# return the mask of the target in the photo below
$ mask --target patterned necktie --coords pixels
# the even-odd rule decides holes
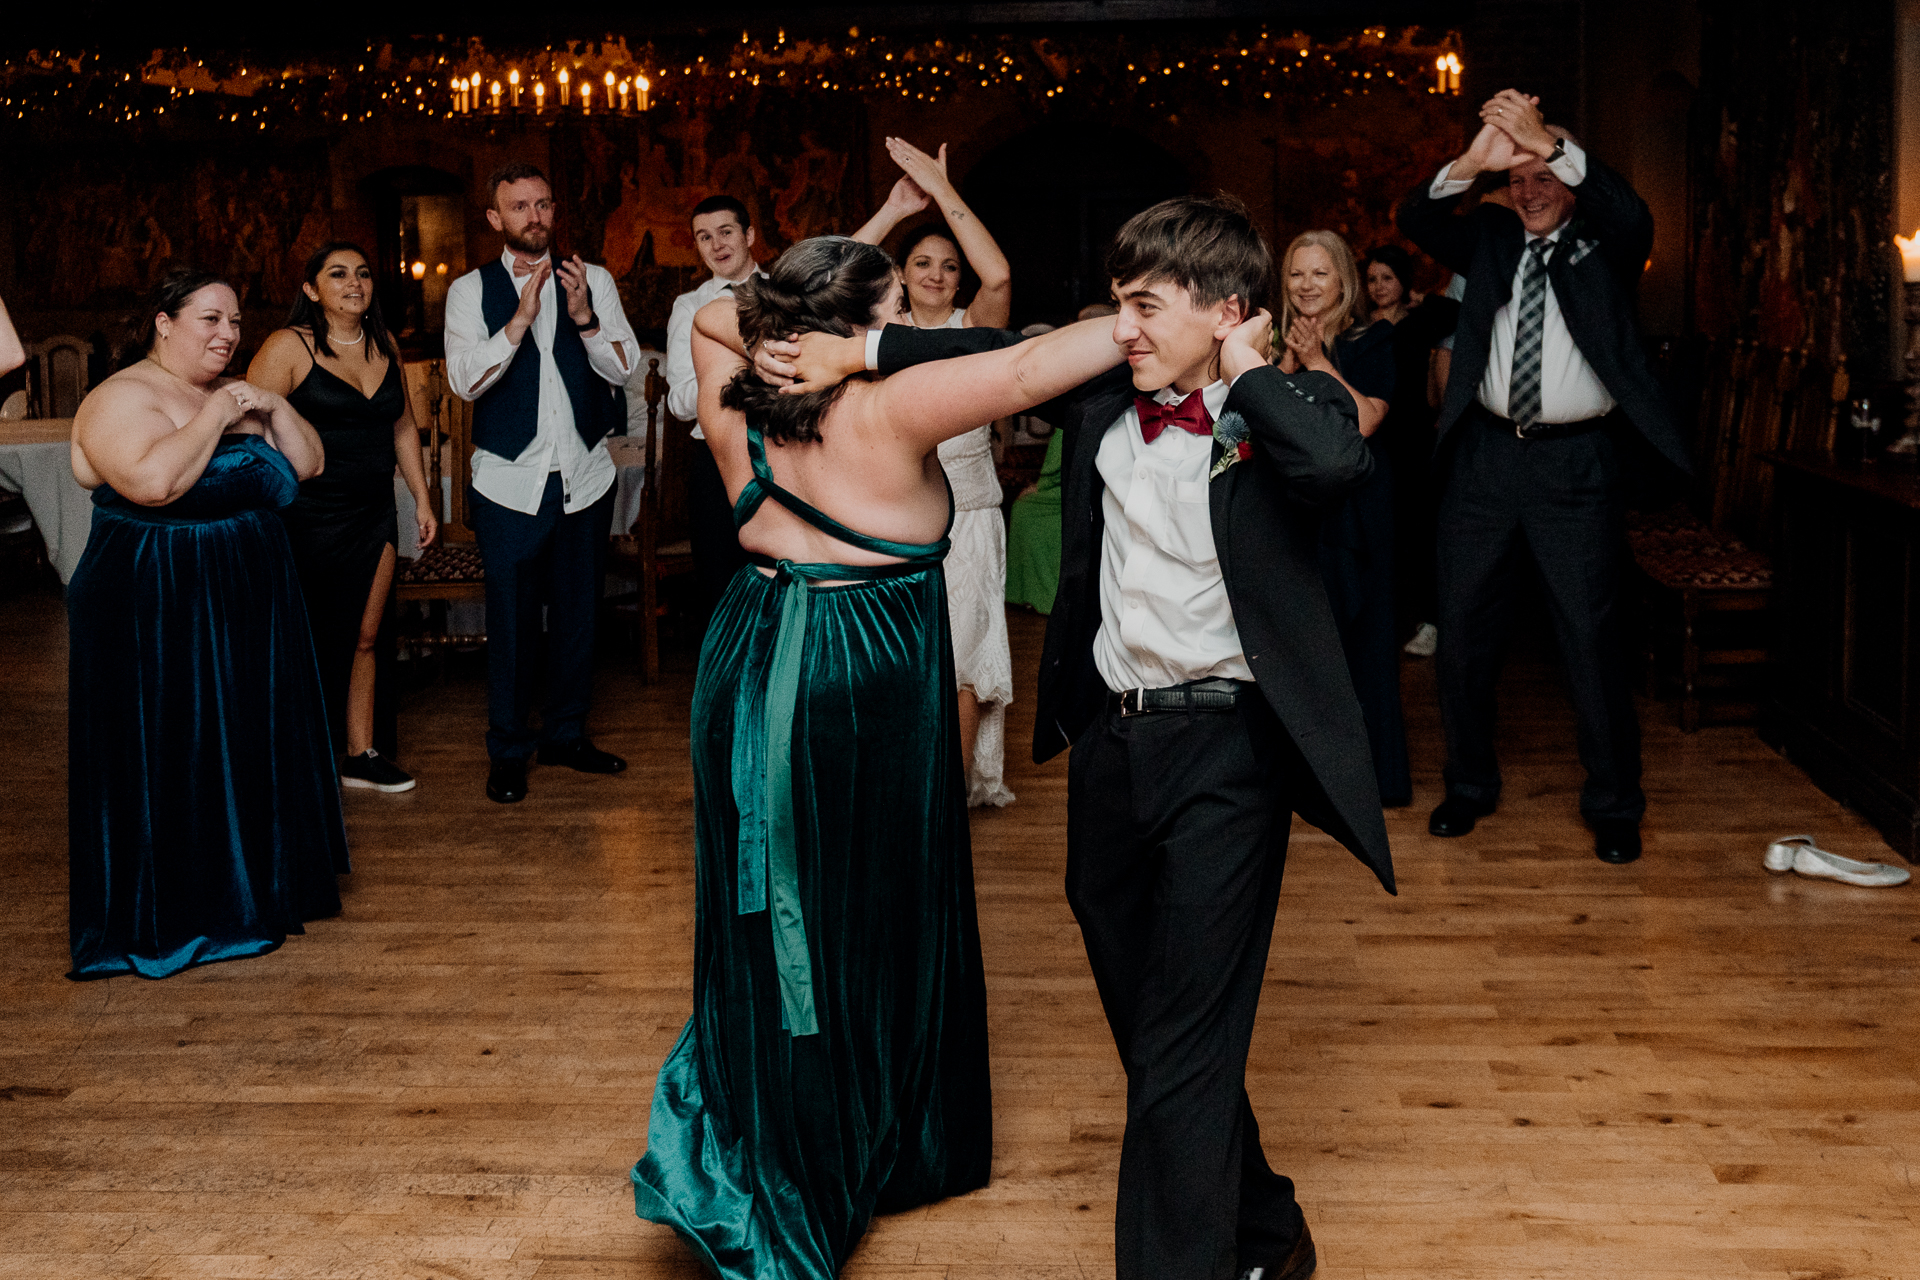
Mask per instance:
[[[1520,435],[1538,422],[1542,412],[1542,353],[1547,284],[1546,257],[1554,245],[1544,238],[1537,238],[1527,246],[1528,255],[1522,280],[1509,387],[1509,415]]]
[[[1177,404],[1163,404],[1146,395],[1136,393],[1135,398],[1144,443],[1151,444],[1168,426],[1176,426],[1194,435],[1212,436],[1212,419],[1205,406],[1203,396],[1197,391],[1190,394]]]

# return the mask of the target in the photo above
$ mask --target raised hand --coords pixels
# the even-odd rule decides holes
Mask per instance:
[[[593,303],[584,263],[577,254],[559,263],[558,274],[569,316],[576,325],[584,326],[593,318]]]
[[[518,307],[506,326],[510,341],[517,345],[537,316],[541,308],[541,294],[545,283],[552,272],[551,260],[540,263],[522,287]]]
[[[805,394],[829,389],[866,368],[865,337],[859,334],[844,338],[823,332],[815,331],[798,336],[798,355],[792,360],[797,381],[781,389],[783,394]]]
[[[1482,172],[1502,172],[1512,168],[1518,159],[1513,139],[1495,122],[1484,123],[1464,156],[1453,165],[1448,174],[1450,179],[1469,180]]]
[[[930,202],[928,195],[911,177],[903,176],[895,182],[882,209],[896,222],[926,210]]]
[[[1270,357],[1273,319],[1269,311],[1262,309],[1239,325],[1225,337],[1221,350],[1221,377],[1230,383],[1242,373],[1268,363]]]
[[[801,346],[791,338],[785,339],[764,338],[753,353],[753,362],[757,375],[764,381],[777,387],[786,387],[794,382],[797,372],[793,362],[800,356]]]
[[[1332,367],[1324,348],[1323,326],[1319,317],[1297,316],[1284,337],[1284,342],[1291,359],[1298,367],[1325,371]]]
[[[1521,94],[1517,90],[1507,89],[1497,94],[1482,107],[1480,114],[1483,121],[1496,127],[1507,136],[1517,152],[1530,154],[1544,158],[1552,152],[1557,140],[1548,130],[1538,107],[1539,97]]]
[[[942,143],[936,156],[931,156],[903,139],[889,136],[885,141],[889,155],[920,188],[931,197],[953,190],[946,171],[946,145]]]

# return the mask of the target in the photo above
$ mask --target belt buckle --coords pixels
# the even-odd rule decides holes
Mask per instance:
[[[1122,719],[1145,713],[1144,702],[1145,686],[1122,692],[1120,700],[1120,708]],[[1128,700],[1130,696],[1133,700],[1133,707],[1129,709]]]

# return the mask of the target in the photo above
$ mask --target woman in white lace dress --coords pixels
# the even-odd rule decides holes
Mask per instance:
[[[939,445],[938,454],[954,492],[955,512],[946,577],[955,663],[962,756],[968,763],[968,804],[1005,806],[1015,798],[1004,783],[1004,710],[1012,698],[1011,665],[1005,613],[1006,529],[1000,510],[1002,495],[993,459],[991,423]],[[945,145],[932,157],[899,138],[887,138],[888,151],[904,172],[882,209],[853,238],[879,245],[903,220],[933,206],[945,221],[909,231],[897,259],[905,284],[903,321],[922,328],[1004,327],[1010,318],[1011,274],[1005,256],[947,178]],[[981,283],[968,307],[955,306],[962,275],[962,258]]]

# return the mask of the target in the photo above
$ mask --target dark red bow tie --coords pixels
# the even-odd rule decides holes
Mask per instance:
[[[1140,422],[1144,442],[1150,444],[1168,427],[1177,427],[1195,435],[1212,437],[1212,419],[1206,408],[1203,395],[1198,391],[1189,394],[1178,404],[1163,404],[1146,395],[1136,393],[1136,407]]]

